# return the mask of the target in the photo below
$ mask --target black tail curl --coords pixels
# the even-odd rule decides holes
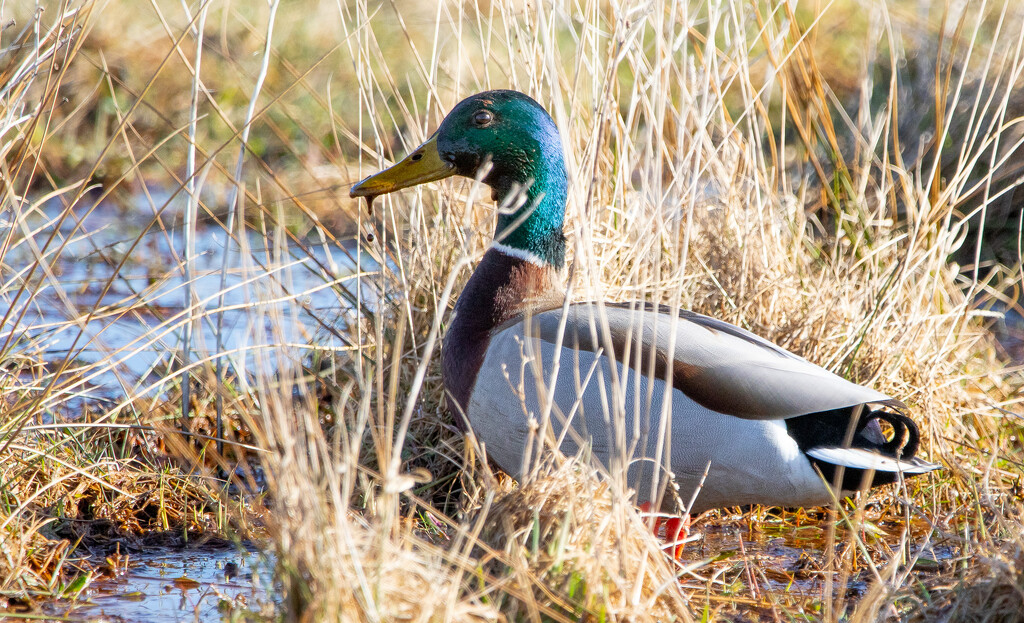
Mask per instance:
[[[828,448],[851,447],[878,453],[895,460],[914,461],[920,446],[920,432],[913,420],[896,408],[870,410],[866,405],[814,413],[785,420],[788,432],[803,453],[815,448]],[[897,472],[872,472],[870,481],[865,481],[870,471],[858,468],[844,467],[842,487],[843,491],[855,491],[867,484],[868,488],[894,482],[900,477]],[[829,482],[833,481],[838,466],[807,456],[811,462]],[[881,428],[881,421],[892,427],[892,437],[888,439]],[[853,428],[852,442],[845,444],[851,424]]]
[[[880,410],[871,411],[861,417],[857,428],[865,428],[873,421],[882,420],[890,424],[894,431],[893,438],[881,445],[878,449],[885,455],[903,459],[911,459],[915,457],[919,448],[920,440],[919,430],[915,422],[903,413]],[[855,442],[854,447],[858,447]]]
[[[814,413],[787,419],[787,430],[802,451],[823,447],[843,447],[853,417],[858,416],[853,428],[852,442],[848,446],[877,452],[892,458],[912,459],[919,449],[920,437],[918,428],[912,419],[899,411],[882,409],[872,410],[859,406]],[[887,422],[893,429],[892,439],[885,439],[879,421]]]

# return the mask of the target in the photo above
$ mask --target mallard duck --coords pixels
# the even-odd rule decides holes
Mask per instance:
[[[436,133],[399,163],[352,186],[350,196],[369,198],[454,175],[482,179],[500,205],[494,242],[483,256],[458,299],[442,343],[443,381],[451,410],[472,429],[490,458],[511,475],[523,476],[546,429],[566,454],[585,447],[606,466],[627,465],[627,481],[640,502],[696,513],[707,509],[754,504],[790,507],[822,506],[834,499],[829,482],[838,481],[843,492],[889,483],[939,467],[917,457],[919,433],[901,401],[844,379],[737,326],[693,312],[640,303],[566,303],[562,282],[566,243],[563,230],[568,181],[559,132],[546,110],[529,96],[509,89],[479,93],[460,102],[443,120]],[[666,495],[658,482],[674,482],[678,495]]]

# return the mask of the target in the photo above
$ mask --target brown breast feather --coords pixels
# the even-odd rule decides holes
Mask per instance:
[[[450,410],[455,413],[457,424],[466,429],[465,415],[478,372],[484,360],[492,331],[503,324],[520,317],[526,312],[552,308],[561,304],[565,296],[557,269],[537,265],[492,249],[485,254],[459,298],[452,316],[442,349],[442,372]]]

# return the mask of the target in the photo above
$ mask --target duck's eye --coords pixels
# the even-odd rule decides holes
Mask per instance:
[[[480,110],[473,115],[472,120],[477,127],[484,127],[490,124],[493,120],[493,114],[487,110]]]

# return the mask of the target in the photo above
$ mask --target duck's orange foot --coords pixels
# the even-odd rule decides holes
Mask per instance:
[[[685,514],[680,517],[667,518],[652,512],[650,502],[641,502],[639,509],[654,521],[650,525],[655,536],[663,539],[666,544],[666,549],[670,549],[672,557],[676,560],[680,559],[684,547],[685,539],[690,535],[690,514]],[[664,535],[659,534],[660,530],[664,524]]]

